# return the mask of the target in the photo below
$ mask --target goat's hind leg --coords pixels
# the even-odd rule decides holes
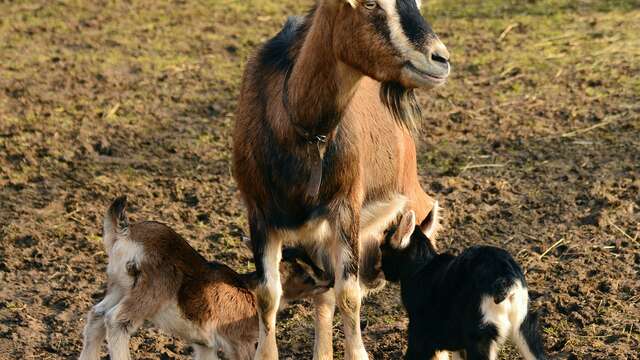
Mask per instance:
[[[112,360],[130,360],[129,342],[130,337],[142,324],[145,318],[146,312],[139,307],[144,304],[131,297],[127,297],[107,312],[105,316],[106,334],[110,358]]]
[[[79,359],[82,360],[96,360],[100,358],[100,350],[103,342],[106,336],[106,328],[104,319],[106,312],[118,303],[121,299],[119,294],[115,291],[110,291],[101,302],[92,307],[88,314],[83,334],[83,347]]]
[[[497,358],[499,345],[498,342],[492,339],[485,339],[480,341],[473,346],[466,349],[466,360],[496,360]]]
[[[410,322],[408,332],[408,344],[407,351],[405,357],[406,360],[423,360],[421,359],[436,360],[436,352],[427,342],[419,329],[416,329]]]

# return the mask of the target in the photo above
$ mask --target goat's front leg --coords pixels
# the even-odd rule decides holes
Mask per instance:
[[[333,359],[333,321],[335,306],[335,295],[332,289],[314,297],[315,311],[315,332],[314,351],[313,360],[329,360]]]
[[[335,274],[335,294],[336,304],[341,314],[345,338],[345,360],[359,360],[368,359],[368,355],[364,347],[361,334],[360,322],[361,293],[358,275],[359,261],[358,241],[359,237],[359,208],[356,202],[340,201],[331,208],[335,223],[336,238],[333,245],[333,254]]]
[[[259,334],[258,345],[255,355],[255,359],[278,360],[278,353],[276,339],[276,316],[282,292],[279,268],[281,257],[282,241],[276,232],[269,232],[263,219],[255,215],[250,217],[250,228],[253,253],[257,271],[260,281],[256,290],[259,324]]]

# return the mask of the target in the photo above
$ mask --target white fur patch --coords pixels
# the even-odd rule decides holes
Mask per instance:
[[[518,310],[513,312],[511,318],[512,327],[510,337],[516,346],[520,351],[521,355],[527,360],[536,360],[536,358],[531,351],[526,341],[523,337],[520,331],[520,327],[526,316],[528,311],[528,294],[527,289],[521,287],[519,290],[519,294],[514,297],[514,309]]]
[[[440,352],[436,352],[436,353],[432,359],[433,360],[449,360],[449,352],[445,351],[438,351]]]
[[[169,334],[176,335],[190,342],[195,342],[205,344],[210,347],[217,347],[223,345],[220,341],[221,340],[212,324],[207,324],[202,328],[184,317],[176,302],[172,302],[161,310],[157,312],[151,320],[155,326]]]
[[[480,307],[484,323],[493,325],[497,328],[499,337],[498,342],[492,346],[492,353],[496,354],[493,358],[497,355],[497,348],[501,343],[505,337],[510,336],[515,342],[514,335],[515,333],[519,334],[519,328],[527,313],[528,301],[528,291],[518,280],[507,293],[506,299],[496,305],[492,296],[483,296]]]
[[[360,225],[360,238],[365,239],[371,236],[382,239],[382,234],[397,217],[400,212],[404,209],[409,199],[402,195],[398,194],[387,201],[377,201],[366,205],[361,212]]]
[[[282,241],[283,245],[300,245],[311,248],[326,244],[331,237],[332,236],[331,227],[328,221],[325,217],[319,217],[307,222],[302,226],[297,229],[289,230],[279,230],[272,233],[272,236],[278,236]]]
[[[360,245],[367,241],[381,241],[383,233],[396,218],[400,212],[404,209],[408,201],[406,197],[400,194],[397,194],[386,200],[372,202],[366,205],[361,209],[360,222]],[[311,256],[315,253],[325,253],[331,251],[332,241],[335,235],[334,231],[326,217],[317,217],[294,230],[279,230],[272,233],[272,236],[278,236],[284,245],[291,246],[299,245],[305,248]]]
[[[396,5],[396,0],[378,0],[379,6],[387,13],[387,23],[390,33],[391,40],[397,50],[402,54],[406,56],[412,49],[410,42],[405,33],[401,25],[400,17]]]
[[[315,329],[314,342],[313,359],[324,360],[333,359],[333,344],[332,340],[333,320],[335,308],[335,294],[333,289],[331,289],[326,292],[317,296],[314,298],[315,310],[315,320],[314,325]]]
[[[134,279],[127,273],[127,263],[132,261],[139,265],[144,260],[144,249],[142,245],[127,238],[118,238],[109,253],[109,262],[107,268],[107,273],[110,280],[124,288],[130,288],[133,284]]]
[[[406,248],[410,243],[413,232],[415,228],[415,212],[411,210],[405,213],[404,213],[397,228],[390,241],[391,246],[401,250]]]
[[[431,212],[432,220],[430,225],[425,229],[423,229],[424,234],[433,242],[437,236],[439,231],[441,230],[441,218],[439,202],[435,201],[432,208]]]
[[[277,236],[287,232],[278,231],[270,233],[271,239],[266,244],[263,258],[264,262],[264,270],[265,284],[259,287],[257,291],[258,301],[267,301],[269,308],[261,310],[265,312],[259,314],[259,333],[257,353],[256,358],[267,358],[269,359],[277,357],[276,333],[276,315],[282,295],[282,286],[280,277],[279,266],[281,259],[282,238]]]
[[[359,284],[353,276],[346,279],[338,277],[335,288],[336,299],[336,303],[341,313],[343,325],[343,329],[345,338],[345,359],[362,360],[367,360],[368,356],[362,340],[360,325],[360,306],[361,296]],[[339,269],[341,273],[343,269]]]

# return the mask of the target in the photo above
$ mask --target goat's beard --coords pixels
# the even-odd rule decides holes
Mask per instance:
[[[417,121],[419,121],[422,117],[421,109],[418,103],[413,89],[408,89],[396,82],[386,82],[381,84],[380,93],[380,98],[382,102],[390,111],[397,122],[403,126],[410,130],[415,130]]]

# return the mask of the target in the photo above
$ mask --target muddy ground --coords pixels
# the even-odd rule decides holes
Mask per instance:
[[[133,220],[154,219],[171,224],[204,254],[243,270],[252,269],[250,254],[239,241],[247,224],[230,171],[230,132],[242,68],[248,55],[281,26],[287,15],[305,12],[311,0],[247,1],[160,1],[0,1],[0,359],[55,359],[76,357],[80,349],[84,313],[104,294],[106,257],[101,244],[101,216],[108,203],[119,194],[129,195]],[[640,43],[640,6],[637,1],[612,0],[448,1],[426,1],[425,13],[452,53],[453,75],[445,87],[419,93],[425,112],[419,135],[419,170],[424,187],[440,199],[446,210],[442,246],[455,252],[471,244],[493,244],[508,248],[526,269],[533,307],[540,310],[546,346],[555,359],[639,359],[640,333]],[[362,314],[369,324],[363,336],[374,359],[399,359],[405,347],[404,330],[406,323],[395,286],[388,286],[383,292],[366,299]],[[310,304],[301,302],[279,316],[279,342],[282,358],[310,358],[313,330]],[[178,340],[146,328],[131,341],[136,358],[187,359],[190,347]],[[336,357],[341,358],[340,325],[336,321]],[[509,347],[500,358],[517,359]]]

